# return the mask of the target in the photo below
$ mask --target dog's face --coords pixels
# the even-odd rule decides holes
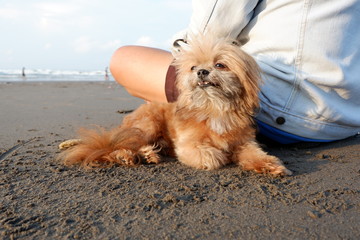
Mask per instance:
[[[239,78],[225,63],[227,61],[220,55],[208,60],[204,62],[193,62],[197,65],[191,66],[187,74],[187,81],[182,82],[187,85],[186,88],[192,91],[194,96],[198,96],[198,98],[220,98],[220,99],[224,97],[230,99],[236,98],[242,91]]]
[[[232,41],[227,39],[210,39],[203,36],[197,36],[194,40],[189,42],[189,45],[182,48],[175,62],[178,72],[177,84],[180,94],[178,102],[182,105],[194,109],[199,109],[203,108],[209,111],[230,111],[235,109],[252,114],[254,110],[258,105],[258,95],[259,72],[257,64],[251,57],[241,50],[239,46]]]

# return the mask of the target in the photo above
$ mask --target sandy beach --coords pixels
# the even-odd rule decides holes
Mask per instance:
[[[198,171],[182,165],[174,159],[169,159],[158,165],[144,165],[132,168],[118,167],[88,171],[82,169],[64,167],[56,158],[59,142],[75,137],[76,128],[94,124],[110,128],[117,126],[128,110],[136,109],[143,101],[128,95],[123,88],[112,82],[0,82],[0,239],[360,239],[360,136],[333,143],[316,146],[292,146],[264,145],[265,150],[279,157],[294,174],[293,176],[275,178],[243,171],[234,165],[215,171]]]

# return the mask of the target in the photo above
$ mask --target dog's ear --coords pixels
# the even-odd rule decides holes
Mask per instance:
[[[232,40],[231,44],[235,46],[241,46],[240,42],[237,40]]]
[[[253,113],[255,109],[259,107],[259,101],[258,94],[260,89],[261,79],[261,71],[259,67],[254,58],[242,51],[241,51],[238,57],[239,61],[241,67],[236,69],[235,71],[238,77],[241,81],[243,87],[242,106],[247,113]]]
[[[173,46],[175,48],[180,50],[181,49],[183,44],[187,44],[187,41],[184,39],[178,39],[174,41]]]
[[[189,47],[189,46],[188,42],[184,39],[178,39],[174,41],[173,46],[173,54],[175,57],[176,58],[183,50],[184,49]]]

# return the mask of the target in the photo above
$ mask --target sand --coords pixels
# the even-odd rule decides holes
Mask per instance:
[[[294,172],[293,176],[278,178],[243,171],[234,165],[215,171],[200,171],[185,167],[172,158],[158,165],[144,165],[132,168],[120,167],[90,171],[65,167],[56,160],[57,146],[61,141],[74,137],[77,127],[95,124],[109,128],[117,126],[125,114],[120,112],[136,108],[143,101],[129,96],[121,87],[112,82],[23,82],[13,83],[0,83],[0,125],[0,239],[7,239],[360,239],[360,137],[355,137],[342,141],[310,148],[305,146],[263,146],[266,150],[282,159],[288,168]]]

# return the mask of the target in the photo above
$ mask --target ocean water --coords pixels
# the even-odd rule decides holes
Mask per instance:
[[[20,69],[16,70],[6,69],[0,69],[0,82],[12,82],[35,81],[112,81],[114,80],[110,73],[107,69],[100,71],[101,70],[93,71],[87,71],[65,70],[61,70],[39,69]]]

